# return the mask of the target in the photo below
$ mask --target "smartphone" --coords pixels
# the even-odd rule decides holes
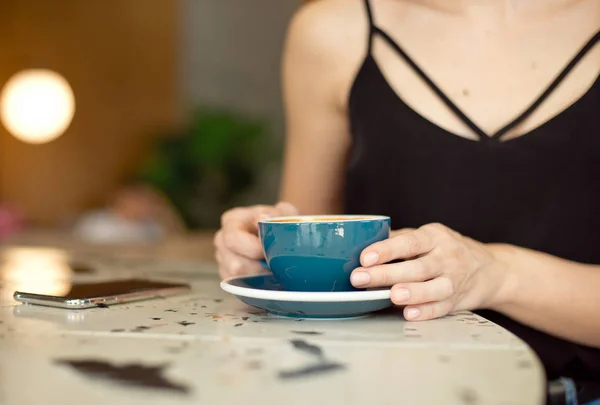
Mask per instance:
[[[13,298],[19,302],[70,309],[81,309],[95,307],[102,307],[117,304],[188,293],[192,290],[188,284],[163,282],[138,279],[127,279],[93,283],[73,284],[68,292],[63,295],[46,295],[37,293],[33,291],[16,291]]]

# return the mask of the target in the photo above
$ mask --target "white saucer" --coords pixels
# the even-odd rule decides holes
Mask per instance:
[[[306,292],[284,291],[272,274],[237,277],[227,279],[221,282],[221,288],[225,291],[234,295],[239,299],[249,305],[266,310],[274,314],[281,316],[299,318],[333,318],[337,319],[362,316],[366,314],[387,308],[393,305],[390,299],[390,289],[340,292]]]

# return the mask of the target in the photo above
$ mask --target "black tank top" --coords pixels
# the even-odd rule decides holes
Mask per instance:
[[[370,27],[368,51],[353,84],[349,97],[349,117],[353,144],[350,151],[345,184],[345,209],[346,213],[390,215],[394,228],[417,227],[433,222],[440,222],[465,235],[485,243],[507,243],[533,249],[578,262],[600,264],[600,76],[584,95],[568,108],[537,128],[510,140],[503,140],[503,135],[526,119],[547,97],[600,39],[600,32],[593,37],[526,111],[495,134],[488,135],[467,117],[384,31],[374,24],[368,0],[365,1]],[[464,121],[479,137],[478,142],[453,134],[430,122],[407,105],[388,84],[371,52],[371,45],[376,35],[385,40],[458,117]],[[582,379],[600,379],[600,350],[573,344],[536,331],[491,311],[479,311],[483,315],[512,331],[531,345],[544,364],[549,378],[562,375]]]

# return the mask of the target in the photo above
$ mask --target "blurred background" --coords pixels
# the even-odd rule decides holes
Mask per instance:
[[[0,238],[34,243],[61,238],[103,244],[143,244],[210,234],[219,224],[219,216],[227,208],[241,204],[270,203],[276,200],[284,130],[280,85],[280,61],[286,27],[300,0],[1,0],[0,13]]]

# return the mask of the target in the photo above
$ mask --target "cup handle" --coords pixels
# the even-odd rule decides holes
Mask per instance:
[[[260,260],[259,262],[265,269],[270,270],[270,269],[266,261],[267,260],[262,259],[264,260]]]

